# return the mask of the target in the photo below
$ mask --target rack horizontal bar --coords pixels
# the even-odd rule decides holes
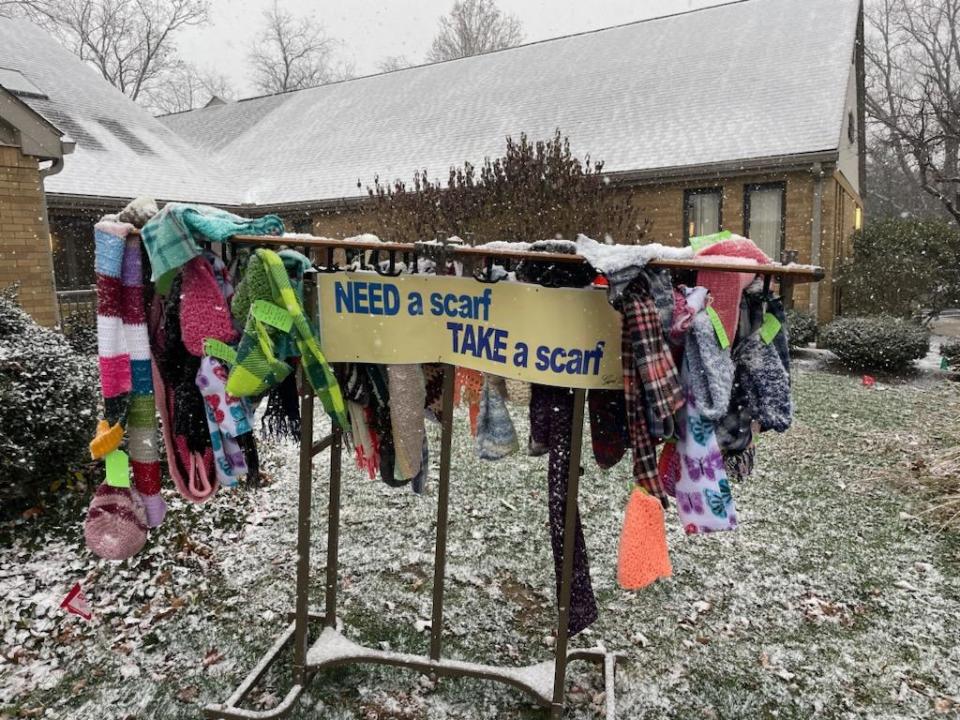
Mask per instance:
[[[679,270],[708,270],[746,273],[787,278],[796,283],[816,282],[825,278],[825,270],[818,266],[773,263],[764,265],[732,262],[707,262],[696,259],[652,259],[647,266]],[[422,251],[422,246],[411,243],[381,242],[327,238],[301,234],[279,236],[243,235],[233,236],[230,240],[236,243],[270,246],[289,246],[326,249],[350,249],[411,254]],[[558,263],[582,264],[588,261],[579,254],[519,251],[450,244],[437,244],[451,257],[494,258],[518,261],[525,259]]]

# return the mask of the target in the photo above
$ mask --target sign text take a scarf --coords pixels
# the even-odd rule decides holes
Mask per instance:
[[[369,362],[378,364],[444,362],[518,380],[569,387],[612,388],[623,386],[620,359],[620,316],[608,304],[604,290],[553,288],[514,282],[483,284],[469,278],[407,275],[389,278],[369,271],[320,275],[318,283],[321,346],[328,360],[335,362]]]

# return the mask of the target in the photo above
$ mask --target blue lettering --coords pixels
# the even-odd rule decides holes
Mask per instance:
[[[438,316],[443,314],[442,298],[441,294],[435,292],[430,295],[431,315]]]
[[[423,298],[419,292],[410,292],[408,295],[408,307],[407,311],[408,315],[413,316],[423,315]]]
[[[493,331],[494,339],[491,360],[498,362],[505,363],[507,359],[505,354],[507,347],[507,343],[508,331],[501,329],[497,329]]]
[[[537,360],[535,365],[536,369],[542,371],[546,370],[549,366],[550,361],[549,356],[549,348],[546,346],[538,346],[536,354]]]
[[[471,354],[478,358],[477,343],[474,327],[471,325],[464,325],[464,336],[461,349],[461,353],[466,354]]]
[[[459,345],[459,334],[463,327],[463,323],[451,322],[447,322],[446,327],[451,331],[452,343],[452,352],[456,353],[460,352]]]
[[[486,322],[489,320],[489,313],[492,297],[492,290],[488,288],[484,290],[482,296],[478,300],[478,304],[483,306],[483,315],[482,320]]]
[[[388,316],[393,316],[398,314],[400,306],[400,297],[398,288],[393,284],[383,285],[384,293],[384,314]]]
[[[563,359],[566,353],[563,348],[558,348],[554,349],[550,356],[550,367],[553,372],[559,373],[563,371]]]
[[[369,308],[367,305],[368,300],[367,295],[367,282],[353,282],[353,289],[355,312],[359,314],[369,314]]]
[[[445,296],[444,301],[444,312],[449,317],[454,317],[458,314],[454,306],[457,301],[457,296],[451,293]]]
[[[529,358],[529,349],[527,344],[523,342],[518,342],[515,346],[513,358],[513,365],[516,367],[521,367],[525,368],[528,366]]]
[[[371,315],[383,315],[382,301],[383,297],[382,296],[383,286],[372,282],[369,287],[369,311]]]
[[[348,313],[353,313],[353,304],[352,297],[349,291],[351,285],[348,281],[346,289],[341,281],[335,281],[335,305],[337,313],[342,313],[345,306]]]

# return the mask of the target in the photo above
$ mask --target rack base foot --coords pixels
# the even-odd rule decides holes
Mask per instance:
[[[204,708],[204,716],[212,720],[274,720],[288,716],[299,698],[318,670],[357,663],[379,664],[412,669],[427,674],[455,677],[472,677],[505,683],[527,693],[538,705],[549,709],[552,718],[561,718],[565,707],[553,703],[553,683],[555,664],[553,660],[522,667],[504,667],[447,659],[434,660],[425,656],[391,652],[362,646],[348,639],[337,629],[326,627],[307,652],[307,683],[293,685],[279,704],[268,710],[253,710],[237,707],[259,681],[293,637],[295,624],[291,623],[224,704],[210,704]],[[616,710],[614,684],[616,664],[621,655],[597,648],[573,650],[567,654],[567,661],[585,660],[601,664],[604,674],[606,695],[605,720],[616,720]],[[311,613],[311,620],[323,619]]]

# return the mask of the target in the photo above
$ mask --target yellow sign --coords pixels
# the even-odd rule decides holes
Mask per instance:
[[[384,277],[372,272],[321,274],[318,283],[321,346],[330,362],[366,362],[378,364],[408,364],[442,362],[519,380],[566,387],[589,388],[622,388],[620,349],[621,317],[609,304],[604,290],[549,288],[510,281],[486,285],[470,278],[411,275]]]

